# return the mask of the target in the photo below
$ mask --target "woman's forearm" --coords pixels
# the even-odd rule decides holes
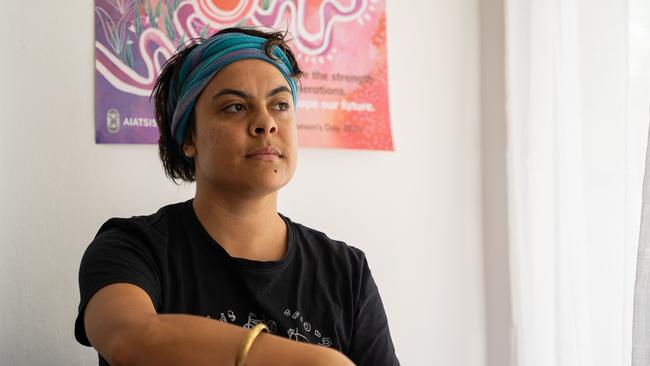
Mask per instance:
[[[134,329],[123,335],[112,355],[107,355],[112,365],[162,365],[232,366],[248,330],[243,328],[218,321],[196,316],[164,314],[165,315],[153,315],[144,322],[141,329]],[[262,333],[256,339],[251,348],[246,361],[246,366],[273,366],[277,365],[290,366],[315,365],[342,366],[354,365],[349,359],[337,351],[319,346],[296,342],[282,337]]]

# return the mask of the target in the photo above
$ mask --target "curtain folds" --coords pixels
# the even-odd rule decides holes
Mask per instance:
[[[634,300],[633,331],[632,366],[645,366],[650,365],[650,148],[646,153],[645,176],[643,186],[643,201],[637,263],[637,267]]]
[[[636,278],[634,294],[633,332],[632,347],[632,366],[641,366],[650,365],[650,150],[646,148],[645,167],[645,177],[643,181],[643,197],[641,221],[637,255]],[[631,56],[629,62],[629,102],[630,118],[634,120],[648,119],[650,102],[650,2],[639,0],[631,0],[629,8],[630,19],[629,36],[629,44]]]
[[[514,362],[516,366],[626,366],[631,364],[633,297],[640,214],[643,162],[648,125],[648,102],[644,104],[645,118],[637,113],[642,103],[630,72],[630,58],[636,57],[629,36],[632,19],[630,10],[636,0],[519,0],[506,2],[506,56],[508,135],[508,168],[510,227]]]

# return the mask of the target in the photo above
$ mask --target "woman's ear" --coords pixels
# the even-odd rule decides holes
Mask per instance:
[[[194,158],[196,155],[196,146],[194,142],[194,133],[191,133],[185,140],[184,144],[183,145],[183,153],[186,157],[190,158]]]

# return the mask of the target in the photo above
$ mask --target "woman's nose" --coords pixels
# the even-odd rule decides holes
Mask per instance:
[[[278,127],[273,117],[265,109],[254,116],[254,119],[249,128],[250,134],[255,137],[262,135],[271,135],[277,133]]]

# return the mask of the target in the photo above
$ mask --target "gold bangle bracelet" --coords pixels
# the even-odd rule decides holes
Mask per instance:
[[[261,323],[256,325],[252,328],[250,330],[247,334],[242,343],[241,348],[237,357],[235,364],[237,366],[244,366],[245,361],[249,351],[254,341],[257,337],[262,331],[268,331],[268,328],[263,324]]]

